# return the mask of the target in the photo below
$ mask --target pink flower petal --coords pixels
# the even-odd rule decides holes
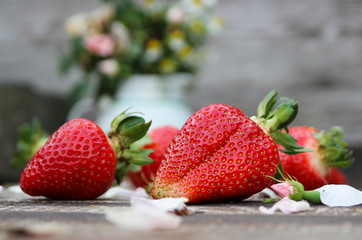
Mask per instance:
[[[304,201],[296,201],[292,200],[287,197],[284,198],[277,202],[270,208],[269,209],[264,207],[265,206],[260,206],[259,209],[262,213],[267,214],[273,214],[278,210],[285,214],[288,214],[300,212],[308,210],[310,206],[308,202]]]
[[[272,185],[271,188],[273,190],[281,196],[282,198],[287,197],[291,194],[293,193],[294,189],[292,185],[289,182],[285,181],[284,182]]]

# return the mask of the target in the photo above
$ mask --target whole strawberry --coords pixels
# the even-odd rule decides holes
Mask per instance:
[[[142,187],[147,189],[151,186],[155,176],[160,164],[165,151],[174,137],[178,133],[179,129],[175,127],[171,126],[162,126],[151,130],[148,134],[149,139],[150,137],[151,142],[143,145],[140,149],[151,149],[154,151],[148,156],[155,162],[140,167],[137,171],[130,171],[128,174],[130,180],[135,187]]]
[[[127,171],[127,167],[131,164],[146,164],[153,161],[147,157],[149,151],[136,152],[129,149],[130,144],[144,136],[149,128],[150,122],[145,124],[144,119],[125,112],[124,112],[113,120],[108,138],[99,126],[93,122],[82,118],[76,119],[69,121],[59,128],[39,150],[32,158],[25,168],[20,177],[20,187],[26,193],[32,196],[44,196],[51,199],[73,199],[77,200],[97,198],[111,187],[115,179],[119,182]]]
[[[288,125],[296,116],[298,107],[297,102],[291,99],[277,98],[277,92],[274,90],[267,95],[258,107],[258,117],[247,118],[241,110],[225,104],[214,104],[206,106],[192,115],[174,138],[166,152],[157,173],[152,190],[152,198],[175,197],[187,197],[190,203],[211,202],[217,202],[244,199],[262,190],[273,182],[272,177],[276,174],[279,163],[279,157],[277,143],[283,144],[287,152],[294,153],[306,151],[300,146],[296,145],[295,139],[279,130]]]
[[[353,163],[352,152],[347,149],[347,143],[343,139],[343,130],[339,127],[334,127],[328,132],[324,131],[308,126],[297,126],[289,128],[289,134],[293,136],[298,142],[298,144],[310,149],[314,149],[316,151],[292,155],[288,155],[281,153],[280,157],[284,171],[298,180],[304,186],[305,190],[313,190],[322,186],[328,183],[345,183],[346,180],[344,174],[334,167],[342,168],[347,167]]]

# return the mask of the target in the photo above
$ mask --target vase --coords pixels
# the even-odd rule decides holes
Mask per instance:
[[[129,109],[128,112],[133,112],[142,113],[142,116],[147,122],[152,120],[151,129],[166,125],[170,125],[176,127],[181,128],[188,118],[193,114],[193,110],[185,101],[184,93],[186,89],[190,84],[193,79],[193,75],[189,74],[171,74],[166,76],[156,75],[141,74],[139,75],[134,75],[125,80],[119,87],[114,100],[108,101],[104,99],[100,101],[98,107],[99,111],[96,123],[107,133],[110,129],[110,125],[113,119],[124,110]]]

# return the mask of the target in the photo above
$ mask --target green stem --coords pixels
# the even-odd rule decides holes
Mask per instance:
[[[320,192],[316,191],[304,191],[303,195],[303,199],[304,199],[315,204],[322,204],[321,200],[320,199]]]

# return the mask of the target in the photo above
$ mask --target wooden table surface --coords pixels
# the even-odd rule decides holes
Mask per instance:
[[[337,239],[362,239],[362,205],[348,208],[331,208],[320,205],[312,205],[308,211],[289,215],[278,213],[274,215],[264,215],[258,210],[259,206],[271,207],[273,203],[267,203],[251,201],[244,201],[232,203],[191,205],[187,207],[195,213],[182,217],[181,226],[175,230],[160,230],[143,232],[137,231],[122,230],[106,220],[104,211],[130,208],[129,200],[109,199],[100,199],[89,201],[58,201],[41,198],[33,198],[18,194],[11,193],[5,188],[0,195],[0,239],[108,239],[153,239],[157,240],[170,239],[184,239],[191,240],[206,239],[210,240],[229,239],[316,239],[321,240],[326,239],[330,240]]]

